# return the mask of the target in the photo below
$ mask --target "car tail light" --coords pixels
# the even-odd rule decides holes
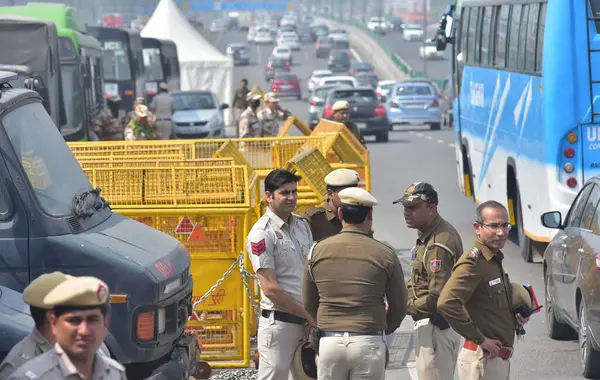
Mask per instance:
[[[574,170],[574,165],[571,163],[569,162],[564,164],[563,168],[566,173],[572,173]]]
[[[380,116],[386,115],[386,112],[385,108],[382,104],[378,104],[375,108],[374,113],[375,115]]]
[[[310,100],[309,105],[312,106],[316,106],[317,104],[317,102],[313,100]]]
[[[575,154],[575,152],[573,148],[569,147],[565,149],[564,152],[565,157],[569,158],[573,158]]]
[[[138,339],[142,341],[149,341],[154,339],[155,335],[155,312],[154,311],[150,312],[147,312],[139,314],[137,319],[137,323],[136,334]]]
[[[433,102],[432,102],[430,107],[439,107],[440,105],[437,99],[434,99]]]
[[[332,105],[327,105],[324,110],[324,116],[327,117],[333,117],[334,114]]]
[[[268,62],[267,67],[270,68],[272,67],[272,62]]]
[[[599,270],[600,270],[600,253],[596,253],[595,257],[595,261],[596,269]]]
[[[290,61],[286,61],[285,65],[289,67],[290,65]]]
[[[577,180],[573,177],[569,177],[566,182],[569,187],[573,188],[577,186]]]
[[[378,90],[376,93],[376,94],[379,99],[381,99],[382,95]]]
[[[569,133],[567,137],[567,140],[568,142],[573,144],[577,142],[578,138],[577,134],[575,133]]]

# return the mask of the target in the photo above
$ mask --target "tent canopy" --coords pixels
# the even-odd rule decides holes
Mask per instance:
[[[161,0],[141,33],[142,37],[172,40],[177,46],[181,77],[181,90],[206,90],[214,92],[218,97],[220,102],[229,102],[232,97],[232,86],[233,64],[232,60],[221,52],[207,41],[202,36],[189,22],[187,18],[173,0]]]

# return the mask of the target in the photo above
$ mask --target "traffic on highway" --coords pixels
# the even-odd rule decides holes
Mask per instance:
[[[0,49],[8,57],[0,61],[0,126],[6,138],[0,153],[0,230],[4,230],[0,271],[0,343],[0,380],[58,378],[65,373],[89,379],[354,379],[600,379],[600,321],[598,293],[600,261],[600,189],[595,152],[600,133],[595,106],[596,27],[595,4],[579,3],[459,1],[449,5],[438,24],[365,6],[366,13],[339,11],[315,2],[221,5],[221,11],[204,14],[206,28],[196,22],[190,4],[182,8],[173,0],[160,0],[151,18],[117,26],[83,26],[68,5],[34,3],[0,9]],[[579,21],[574,31],[563,15]],[[21,46],[35,42],[32,56]],[[577,52],[585,55],[576,63],[568,58]],[[129,28],[142,22],[140,33]]]

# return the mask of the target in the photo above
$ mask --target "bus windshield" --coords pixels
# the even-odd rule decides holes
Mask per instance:
[[[131,72],[131,68],[128,51],[128,45],[122,41],[105,41],[103,48],[103,67],[105,80],[114,81],[124,81],[131,80],[132,77]]]
[[[77,194],[92,189],[89,179],[84,173],[60,134],[56,133],[54,124],[42,105],[38,103],[30,103],[16,109],[2,118],[2,123],[10,140],[12,146],[25,171],[40,204],[46,213],[55,216],[63,216],[70,215],[73,197]]]
[[[83,95],[81,92],[81,88],[79,72],[79,66],[72,64],[61,64],[62,89],[63,95],[63,100],[67,121],[68,128],[78,129],[81,127],[84,118],[83,111]]]
[[[149,81],[160,81],[164,80],[164,76],[162,68],[160,50],[157,48],[143,48],[143,56],[144,64],[146,68],[146,79]]]

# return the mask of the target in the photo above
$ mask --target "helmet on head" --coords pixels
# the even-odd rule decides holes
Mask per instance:
[[[295,379],[300,380],[312,380],[317,379],[317,375],[316,354],[313,348],[309,348],[306,343],[301,343],[296,350],[290,369]]]

